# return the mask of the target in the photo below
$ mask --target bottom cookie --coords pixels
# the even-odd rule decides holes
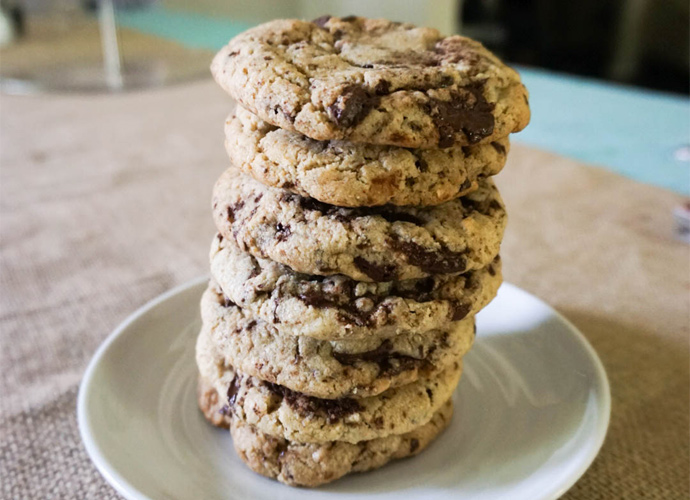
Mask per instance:
[[[362,472],[382,467],[390,461],[416,455],[427,447],[450,423],[453,409],[451,400],[447,401],[433,416],[429,422],[407,433],[354,443],[336,441],[321,443],[296,443],[262,433],[253,426],[237,418],[227,418],[220,413],[219,397],[211,385],[199,380],[199,406],[206,417],[212,424],[230,428],[236,453],[253,471],[292,486],[314,487],[331,482],[353,472]]]

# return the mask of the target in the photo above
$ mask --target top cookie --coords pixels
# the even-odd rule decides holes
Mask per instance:
[[[442,37],[437,30],[383,20],[374,20],[356,17],[336,18],[326,16],[311,22],[296,20],[278,20],[260,25],[237,36],[214,57],[211,70],[217,82],[244,106],[267,122],[284,129],[296,131],[316,140],[340,140],[420,148],[440,148],[494,141],[524,128],[529,121],[528,94],[517,73],[502,62],[479,43],[461,36]]]

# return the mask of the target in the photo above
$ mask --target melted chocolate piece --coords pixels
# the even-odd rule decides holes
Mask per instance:
[[[232,408],[236,402],[237,394],[239,390],[239,383],[236,376],[235,376],[229,386],[227,392],[228,408]]]
[[[448,37],[439,41],[434,48],[434,52],[437,56],[440,62],[455,64],[464,60],[469,67],[477,67],[483,56],[479,55],[466,41],[458,37]]]
[[[356,21],[358,17],[354,15],[349,15],[340,19],[342,20],[340,21],[347,22],[352,22]]]
[[[416,281],[414,287],[415,294],[417,295],[419,301],[423,301],[428,300],[429,296],[435,287],[435,279],[432,277],[428,277]],[[410,296],[409,293],[405,295],[401,294],[401,296],[408,298],[415,298]]]
[[[409,264],[416,266],[425,272],[431,274],[437,274],[458,273],[466,270],[466,259],[463,252],[454,252],[450,250],[442,244],[440,249],[435,251],[430,251],[418,244],[412,241],[404,241],[393,235],[389,238],[388,243],[391,248],[395,251],[403,254]]]
[[[327,204],[308,197],[303,197],[290,193],[284,193],[281,198],[284,201],[291,203],[297,202],[302,210],[307,211],[316,211],[321,213],[325,216],[332,217],[340,222],[345,223],[349,222],[357,218],[372,216],[379,216],[390,222],[407,222],[419,225],[423,225],[424,221],[418,217],[403,211],[398,211],[392,207],[373,207],[345,208]]]
[[[428,166],[427,162],[423,159],[422,158],[418,158],[415,162],[416,167],[420,172],[424,173],[428,171]]]
[[[263,384],[273,393],[282,398],[294,409],[303,416],[317,415],[321,415],[325,416],[329,424],[336,422],[349,415],[363,410],[363,407],[354,399],[348,398],[332,399],[334,400],[317,398],[293,391],[283,386],[264,381]]]
[[[495,120],[493,116],[494,104],[487,102],[482,93],[483,83],[466,86],[452,92],[450,101],[433,100],[430,104],[428,111],[439,133],[438,148],[446,148],[452,146],[455,142],[456,133],[463,132],[470,143],[475,143],[493,133]]]
[[[372,109],[378,106],[380,100],[379,96],[373,95],[369,95],[360,85],[348,85],[342,90],[342,94],[337,98],[335,102],[328,107],[328,111],[331,119],[339,126],[347,128],[356,125],[364,119]]]
[[[384,282],[391,281],[395,278],[397,274],[395,265],[376,264],[358,256],[354,258],[354,263],[357,268],[375,282]]]
[[[506,153],[506,148],[501,144],[497,142],[490,142],[491,146],[500,154],[505,155]]]
[[[388,339],[382,342],[376,349],[361,353],[340,353],[333,350],[332,355],[339,363],[346,365],[353,365],[359,361],[376,363],[379,367],[381,373],[388,374],[395,374],[413,368],[418,365],[424,363],[424,360],[415,358],[409,356],[391,353],[392,347],[392,342]]]
[[[419,447],[420,444],[418,439],[414,438],[410,441],[410,453],[414,453]]]
[[[323,15],[311,21],[311,22],[315,24],[321,28],[324,28],[327,23],[331,18],[333,16],[327,15]]]
[[[452,308],[451,309],[452,313],[451,318],[452,321],[458,321],[464,319],[469,313],[471,309],[471,304],[463,303],[456,303],[458,302],[452,304]]]
[[[317,290],[308,289],[308,290],[301,292],[298,296],[300,300],[308,306],[314,307],[319,309],[329,307],[338,306],[333,302],[332,302],[328,296]]]
[[[404,212],[392,212],[373,210],[371,215],[379,215],[387,221],[391,223],[396,222],[406,222],[421,226],[425,223],[419,218],[411,214]]]
[[[283,226],[283,224],[279,223],[276,226],[276,238],[279,242],[283,242],[284,241],[291,235],[291,231],[290,226]]]
[[[317,288],[308,288],[300,292],[298,296],[306,305],[318,308],[326,308],[330,307],[338,309],[338,320],[345,324],[354,324],[358,326],[373,326],[373,317],[382,311],[385,313],[387,309],[380,307],[380,303],[386,298],[378,296],[365,296],[373,302],[373,307],[367,311],[360,310],[356,307],[355,302],[357,298],[354,292],[352,281],[347,281],[340,285],[341,290],[336,293],[329,293]]]
[[[472,187],[472,183],[469,179],[465,179],[462,184],[458,187],[459,192],[463,192],[467,190],[471,187]]]
[[[391,83],[386,80],[382,80],[378,82],[374,88],[374,92],[378,95],[385,95],[389,93],[390,88],[390,84]]]
[[[240,210],[244,207],[244,201],[238,201],[238,202],[234,204],[227,207],[227,218],[230,223],[234,223],[235,219],[235,212],[239,211]]]

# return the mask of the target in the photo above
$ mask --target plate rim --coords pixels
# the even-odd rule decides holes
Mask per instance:
[[[120,494],[128,500],[153,500],[140,491],[125,478],[110,466],[109,462],[97,444],[87,414],[87,405],[94,374],[102,359],[113,344],[134,322],[160,304],[179,294],[201,285],[209,280],[209,275],[203,275],[176,286],[148,301],[130,314],[107,336],[94,353],[85,370],[79,386],[77,401],[77,420],[80,437],[90,459],[104,479]],[[598,455],[605,441],[610,423],[611,411],[611,398],[610,383],[604,366],[595,349],[580,330],[558,310],[537,296],[509,282],[503,282],[501,287],[506,287],[525,294],[542,304],[567,327],[587,353],[593,365],[599,387],[597,401],[600,409],[594,444],[591,451],[578,467],[560,487],[549,496],[545,496],[542,500],[556,500],[566,493],[587,471]]]

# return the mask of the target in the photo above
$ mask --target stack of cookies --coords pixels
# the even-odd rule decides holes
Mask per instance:
[[[197,344],[200,408],[213,424],[230,427],[237,453],[254,471],[291,485],[317,486],[352,472],[370,470],[395,459],[418,454],[449,424],[452,411],[451,397],[461,376],[463,358],[475,340],[475,315],[494,297],[501,282],[499,249],[506,221],[505,207],[490,177],[502,170],[509,148],[508,135],[525,127],[530,117],[526,91],[517,75],[478,43],[459,36],[443,37],[435,30],[381,20],[324,17],[311,22],[284,20],[263,24],[236,37],[215,57],[211,70],[217,82],[240,104],[225,126],[226,146],[232,165],[217,181],[213,195],[213,217],[218,230],[210,252],[212,280],[201,301],[203,325]]]

